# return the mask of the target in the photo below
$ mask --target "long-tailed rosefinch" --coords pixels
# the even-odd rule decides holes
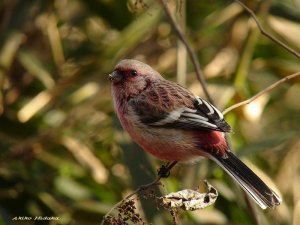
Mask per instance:
[[[136,60],[127,59],[119,62],[110,76],[112,84],[112,92],[114,104],[118,117],[123,127],[129,134],[136,143],[140,145],[143,149],[160,159],[172,162],[177,161],[181,162],[190,161],[194,161],[201,157],[207,157],[215,161],[219,165],[232,177],[238,182],[241,186],[257,203],[260,207],[264,209],[268,207],[272,208],[280,204],[281,200],[276,193],[269,188],[260,178],[232,153],[225,138],[225,132],[229,132],[231,128],[224,119],[222,113],[211,104],[199,97],[195,96],[186,89],[179,85],[166,80],[156,71],[148,65]]]

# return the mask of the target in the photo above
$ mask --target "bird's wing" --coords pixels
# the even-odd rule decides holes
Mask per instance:
[[[208,118],[208,121],[212,123],[217,126],[220,131],[226,132],[230,132],[232,130],[231,129],[230,125],[226,122],[222,113],[214,106],[208,102],[204,100],[199,97],[197,97],[193,100],[193,104],[196,110],[197,110],[196,113],[197,115],[201,115],[206,118]]]
[[[165,83],[163,86],[155,85],[136,98],[130,100],[130,104],[134,111],[139,117],[141,122],[149,126],[157,127],[189,129],[204,130],[215,130],[225,132],[230,132],[231,128],[225,120],[221,112],[216,107],[199,97],[196,97],[181,86],[170,83]]]

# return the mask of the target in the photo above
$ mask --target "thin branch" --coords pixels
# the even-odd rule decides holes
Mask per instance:
[[[236,108],[250,103],[255,100],[262,95],[270,91],[281,84],[293,78],[300,76],[300,72],[299,72],[292,74],[281,79],[274,83],[269,86],[252,97],[246,100],[233,105],[227,108],[222,112],[224,115],[230,111],[231,111]]]
[[[162,184],[160,182],[161,176],[157,176],[157,178],[152,182],[146,185],[141,186],[131,193],[124,198],[113,206],[104,216],[102,220],[100,225],[104,225],[105,222],[107,217],[111,214],[113,210],[114,210],[119,206],[141,191],[146,190],[153,186]]]
[[[245,5],[245,4],[238,0],[233,0],[245,9],[251,16],[254,20],[262,35],[266,36],[267,37],[277,44],[279,45],[288,51],[295,56],[300,59],[300,53],[299,53],[281,41],[272,35],[267,32],[262,26],[255,14],[252,10]]]
[[[202,71],[199,62],[195,53],[180,28],[177,24],[173,18],[171,13],[166,2],[166,0],[159,0],[162,5],[166,15],[167,15],[168,18],[171,25],[175,31],[178,37],[186,47],[187,50],[196,73],[196,76],[201,85],[206,96],[209,101],[213,104],[213,101],[207,89],[206,81],[205,81],[203,72]]]
[[[161,167],[158,173],[158,176],[151,182],[149,184],[143,185],[139,187],[134,191],[117,203],[104,215],[100,225],[104,225],[105,222],[107,218],[112,212],[114,210],[119,206],[128,200],[135,195],[142,191],[144,191],[152,187],[157,185],[161,185],[161,181],[160,183],[161,178],[165,178],[167,175],[168,177],[169,171],[178,163],[175,161],[173,162]]]

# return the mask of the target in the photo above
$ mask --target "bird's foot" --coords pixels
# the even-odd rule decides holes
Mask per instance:
[[[170,164],[170,162],[165,165],[163,165],[159,168],[157,172],[158,172],[158,176],[163,177],[161,178],[166,178],[170,176],[170,172],[172,168],[176,165],[177,161],[172,162]]]
[[[167,165],[163,165],[159,168],[157,172],[158,176],[163,177],[161,178],[165,178],[169,177],[170,173],[170,170],[168,168],[168,163]]]

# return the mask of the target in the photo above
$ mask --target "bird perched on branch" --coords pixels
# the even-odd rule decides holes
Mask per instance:
[[[279,196],[273,191],[251,170],[240,160],[236,157],[230,149],[225,137],[225,133],[231,131],[230,127],[219,110],[214,106],[203,99],[194,95],[188,90],[177,84],[164,79],[158,72],[148,65],[136,60],[126,59],[119,62],[109,76],[112,87],[113,102],[119,119],[124,129],[128,132],[132,139],[146,151],[158,158],[162,160],[166,160],[170,162],[185,162],[194,161],[202,157],[206,157],[211,159],[224,169],[229,175],[237,181],[240,185],[257,203],[260,207],[264,209],[268,207],[272,208],[280,204],[281,200]]]

